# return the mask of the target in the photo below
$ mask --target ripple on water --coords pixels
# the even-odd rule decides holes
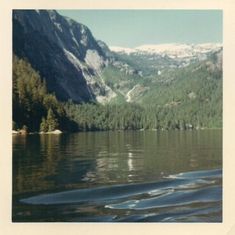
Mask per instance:
[[[215,170],[200,171],[180,173],[172,176],[166,177],[162,180],[158,182],[134,184],[115,185],[115,186],[73,190],[48,194],[38,195],[20,200],[22,204],[43,205],[57,205],[57,206],[69,204],[84,207],[89,204],[94,210],[98,210],[97,208],[108,211],[111,215],[102,215],[98,218],[90,217],[86,216],[79,219],[79,221],[97,221],[101,220],[106,221],[160,221],[164,222],[185,221],[195,221],[202,217],[208,217],[208,221],[221,221],[221,215],[222,189],[221,182],[222,172],[219,168]],[[138,211],[142,211],[140,215]]]

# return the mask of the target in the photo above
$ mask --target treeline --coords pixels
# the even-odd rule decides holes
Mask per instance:
[[[73,123],[67,116],[62,104],[56,99],[55,95],[47,93],[47,91],[45,82],[41,79],[40,75],[32,68],[30,64],[23,60],[18,58],[14,54],[13,59],[13,130],[22,129],[33,132],[38,130],[46,132],[54,130],[58,128],[64,130],[68,130],[73,128]]]
[[[64,105],[67,114],[73,121],[77,123],[77,127],[79,131],[113,130],[131,130],[148,129],[169,130],[176,129],[180,130],[206,128],[222,128],[222,119],[220,113],[208,110],[189,110],[180,109],[177,107],[170,107],[154,105],[143,106],[136,104],[114,104],[110,105],[88,104],[77,105],[69,102]]]

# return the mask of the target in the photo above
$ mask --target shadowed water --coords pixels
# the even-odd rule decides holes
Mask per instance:
[[[213,130],[206,131],[176,132],[136,132],[132,131],[126,132],[105,132],[70,134],[58,136],[41,136],[13,137],[13,221],[62,221],[131,222],[222,222],[222,146],[221,132]]]

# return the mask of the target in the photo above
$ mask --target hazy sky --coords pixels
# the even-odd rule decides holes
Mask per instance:
[[[222,43],[222,11],[218,10],[59,10],[58,12],[75,20],[88,26],[96,39],[102,40],[110,46],[134,47],[146,44],[177,43],[194,43],[217,42]]]

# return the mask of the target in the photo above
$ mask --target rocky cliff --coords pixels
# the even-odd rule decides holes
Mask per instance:
[[[66,100],[71,99],[76,102],[91,101],[101,101],[108,100],[116,95],[102,80],[99,75],[101,70],[107,63],[107,59],[103,51],[86,26],[66,17],[61,16],[55,10],[15,10],[13,13],[13,50],[16,55],[21,58],[25,58],[46,80],[48,90],[55,93],[60,100]]]

